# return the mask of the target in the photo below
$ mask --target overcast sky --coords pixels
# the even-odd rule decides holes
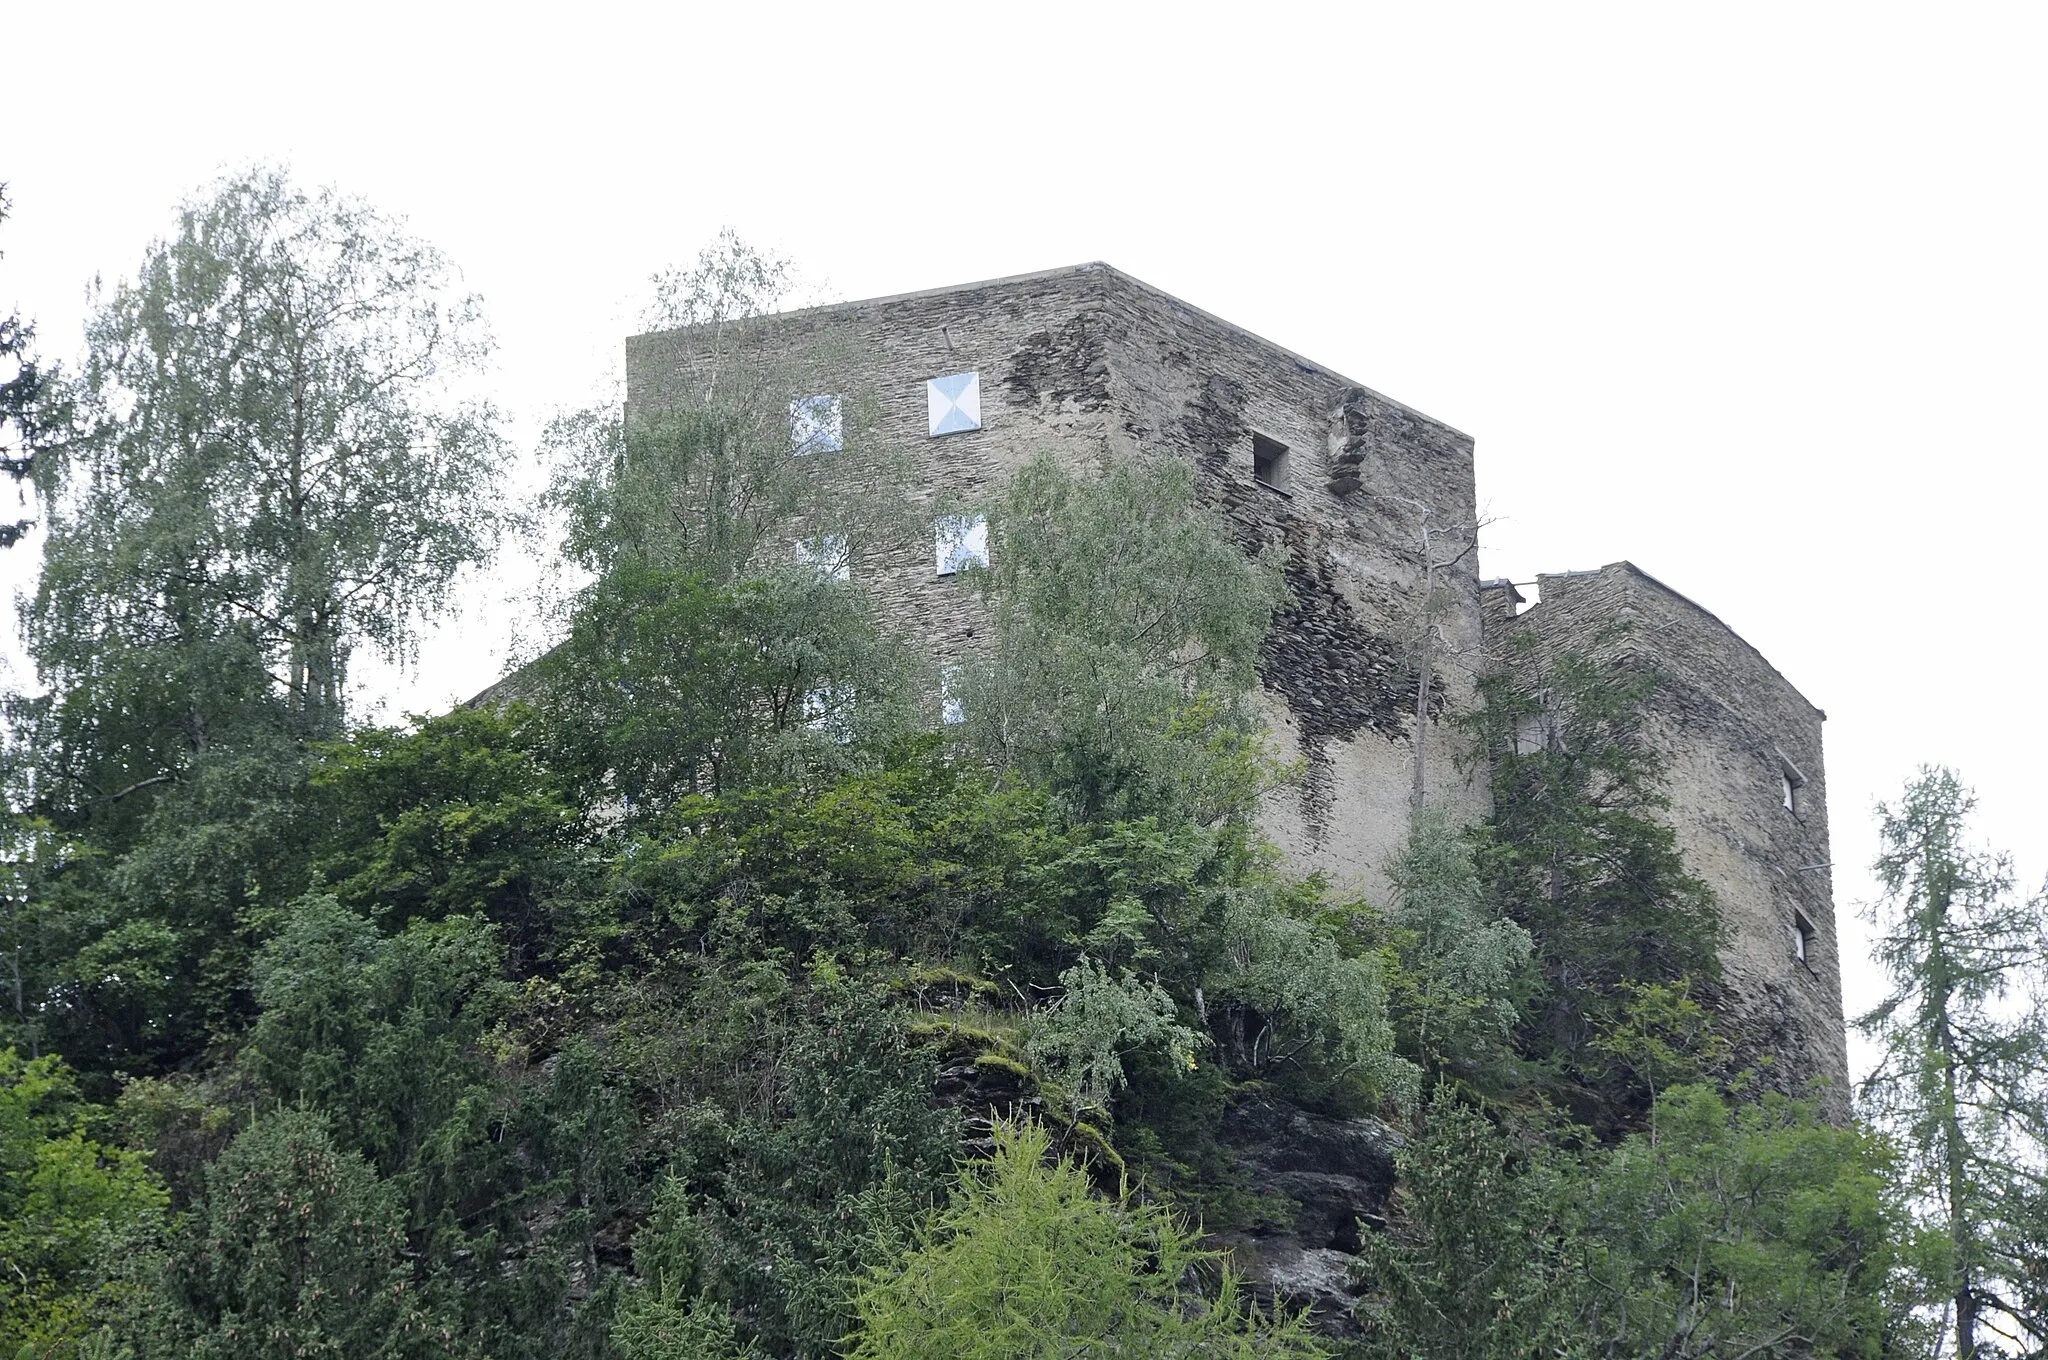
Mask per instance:
[[[856,298],[1101,259],[1473,434],[1488,531],[1482,571],[1517,578],[1627,558],[1717,612],[1825,710],[1838,910],[1851,938],[1875,843],[1869,809],[1925,761],[1953,763],[1980,791],[1986,837],[2014,850],[2032,887],[2048,867],[2048,716],[2040,712],[2048,227],[2048,7],[2034,5],[1248,5],[848,6],[101,5],[24,0],[7,18],[0,164],[16,213],[0,234],[0,298],[35,315],[50,355],[75,349],[85,282],[130,271],[177,201],[217,174],[262,158],[370,199],[446,250],[485,298],[500,342],[495,389],[527,442],[544,414],[598,391],[655,269],[691,258],[721,225],[791,256],[828,297]],[[498,603],[437,634],[391,709],[429,708],[493,679],[516,609]],[[1852,956],[1851,1007],[1872,996]]]

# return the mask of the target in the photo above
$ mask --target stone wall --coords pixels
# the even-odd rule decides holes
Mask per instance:
[[[1326,870],[1338,886],[1384,901],[1383,867],[1407,834],[1427,526],[1440,584],[1426,613],[1436,629],[1424,765],[1431,798],[1474,820],[1487,813],[1484,773],[1470,769],[1444,719],[1476,703],[1475,675],[1511,628],[1531,631],[1542,650],[1588,649],[1619,621],[1627,631],[1602,645],[1652,663],[1667,677],[1648,729],[1669,758],[1673,820],[1690,866],[1714,888],[1732,930],[1725,970],[1745,1058],[1776,1055],[1769,1079],[1790,1090],[1825,1076],[1846,1110],[1844,1044],[1818,711],[1717,618],[1627,564],[1542,579],[1542,602],[1516,619],[1506,589],[1481,592],[1476,569],[1472,441],[1465,435],[1099,263],[1046,273],[801,311],[750,324],[745,360],[769,404],[812,393],[840,393],[860,435],[899,450],[911,470],[913,500],[932,512],[985,507],[1006,475],[1043,451],[1079,469],[1115,457],[1161,455],[1191,462],[1203,492],[1247,548],[1285,547],[1289,596],[1262,654],[1262,700],[1280,756],[1304,763],[1304,778],[1270,797],[1263,819],[1296,868]],[[936,573],[930,541],[875,545],[852,564],[891,620],[941,662],[974,646],[986,620],[970,582]],[[627,343],[629,406],[646,410],[676,400],[691,377],[691,333],[636,336]],[[927,431],[926,379],[965,372],[980,374],[982,428],[932,438]],[[1254,439],[1287,450],[1281,486],[1254,478]],[[1781,775],[1800,779],[1796,810],[1783,808]]]
[[[1731,935],[1723,956],[1729,996],[1728,1015],[1743,1063],[1771,1059],[1762,1069],[1769,1085],[1800,1094],[1815,1077],[1828,1081],[1827,1104],[1837,1116],[1847,1115],[1847,1062],[1829,848],[1822,726],[1825,717],[1758,653],[1711,613],[1624,561],[1595,571],[1539,576],[1539,603],[1513,617],[1505,583],[1489,583],[1486,615],[1493,647],[1507,658],[1510,633],[1526,633],[1535,643],[1528,665],[1566,650],[1623,663],[1648,664],[1660,677],[1645,733],[1668,761],[1669,814],[1688,866],[1712,887]],[[1785,780],[1796,782],[1791,810],[1785,807]]]
[[[984,504],[1006,474],[1044,450],[1079,468],[1109,457],[1156,453],[1193,462],[1202,488],[1247,547],[1284,545],[1290,597],[1262,657],[1263,699],[1281,756],[1305,761],[1305,779],[1271,798],[1265,821],[1300,867],[1327,869],[1341,887],[1382,894],[1381,867],[1406,834],[1416,670],[1413,643],[1422,610],[1420,526],[1427,510],[1440,561],[1468,548],[1474,518],[1470,438],[1100,264],[803,311],[774,318],[752,340],[750,354],[794,383],[789,394],[840,392],[868,424],[863,433],[901,447],[914,470],[915,497],[934,508]],[[905,543],[865,555],[853,565],[893,621],[944,659],[972,646],[985,618],[967,581],[935,574],[930,543]],[[1437,649],[1432,714],[1469,706],[1481,642],[1475,552],[1444,568],[1433,616],[1446,643]],[[648,408],[676,399],[691,359],[687,335],[666,332],[628,340],[628,405]],[[969,370],[980,374],[982,429],[928,437],[925,380]],[[1449,735],[1431,722],[1426,767],[1430,790],[1472,817],[1485,813],[1483,781],[1459,769]],[[1287,446],[1287,485],[1279,490],[1252,479],[1253,432]]]

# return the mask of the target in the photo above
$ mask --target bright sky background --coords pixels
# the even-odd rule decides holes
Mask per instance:
[[[691,257],[723,224],[793,257],[826,296],[861,297],[1102,259],[1475,435],[1481,503],[1495,516],[1481,568],[1517,578],[1627,558],[1719,613],[1825,710],[1838,898],[1852,1009],[1874,997],[1853,919],[1876,843],[1869,809],[1925,760],[1955,764],[1981,792],[1985,836],[2015,851],[2031,887],[2048,867],[2048,726],[2043,697],[2044,318],[2048,318],[2048,6],[1744,4],[940,5],[98,5],[18,5],[7,17],[0,165],[16,214],[0,232],[0,309],[15,301],[40,320],[46,355],[74,351],[85,281],[130,271],[179,198],[222,171],[264,158],[371,199],[444,248],[486,299],[501,343],[495,389],[526,447],[545,414],[598,392],[655,269]],[[430,638],[418,672],[393,684],[388,712],[431,708],[494,679],[520,608],[498,598]],[[0,568],[18,587],[31,555],[18,552]]]

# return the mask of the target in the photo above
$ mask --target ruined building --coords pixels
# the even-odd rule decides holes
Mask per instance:
[[[1713,887],[1730,925],[1728,1006],[1750,1057],[1773,1056],[1773,1082],[1793,1089],[1818,1075],[1845,1092],[1846,1062],[1830,878],[1820,712],[1718,618],[1629,564],[1539,578],[1539,603],[1478,575],[1472,438],[1100,263],[784,314],[762,334],[763,358],[811,384],[788,393],[794,447],[830,450],[856,411],[879,435],[911,451],[923,495],[971,510],[943,524],[935,542],[852,562],[893,617],[943,660],[972,646],[981,608],[957,566],[986,552],[986,528],[970,508],[1010,471],[1045,450],[1082,465],[1106,456],[1167,455],[1193,463],[1206,493],[1246,545],[1284,545],[1289,593],[1262,656],[1263,702],[1281,755],[1304,761],[1306,778],[1270,801],[1265,824],[1294,863],[1380,896],[1383,867],[1406,836],[1417,751],[1429,798],[1476,820],[1488,811],[1485,771],[1470,769],[1444,719],[1476,703],[1475,677],[1517,629],[1534,639],[1518,656],[1601,648],[1614,660],[1651,663],[1665,676],[1648,729],[1670,760],[1671,816],[1691,867]],[[645,411],[679,399],[688,368],[688,332],[639,335],[627,343],[628,406]],[[1426,626],[1435,640],[1425,654],[1415,641]]]

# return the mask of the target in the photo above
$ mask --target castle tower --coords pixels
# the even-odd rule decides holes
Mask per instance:
[[[1100,263],[1049,272],[791,312],[757,323],[746,352],[772,371],[801,375],[792,441],[816,444],[853,419],[910,455],[920,498],[967,510],[948,542],[904,545],[851,564],[891,618],[942,662],[973,646],[984,621],[978,597],[947,560],[986,549],[971,517],[1008,472],[1046,451],[1079,468],[1130,455],[1161,455],[1192,463],[1203,491],[1247,546],[1284,545],[1292,601],[1277,618],[1262,659],[1263,704],[1282,758],[1305,761],[1306,779],[1270,799],[1263,822],[1299,868],[1325,870],[1338,885],[1382,897],[1383,866],[1407,835],[1426,528],[1437,569],[1432,712],[1467,708],[1476,700],[1471,671],[1481,656],[1471,438]],[[691,378],[691,334],[665,331],[627,341],[628,407],[647,411],[678,400]],[[1474,819],[1485,814],[1484,778],[1458,766],[1453,735],[1432,720],[1425,735],[1424,776],[1431,797]]]
[[[1483,583],[1489,650],[1510,665],[1535,671],[1563,651],[1615,666],[1648,669],[1659,679],[1649,701],[1645,736],[1665,761],[1669,816],[1688,867],[1711,887],[1729,932],[1722,958],[1728,998],[1723,1012],[1742,1064],[1759,1063],[1765,1084],[1801,1096],[1816,1077],[1829,1083],[1823,1104],[1838,1118],[1848,1115],[1846,1043],[1831,873],[1822,731],[1825,715],[1718,617],[1626,561],[1595,570],[1538,576],[1539,602],[1516,614],[1521,594],[1505,580]]]
[[[1280,756],[1305,761],[1306,778],[1269,799],[1262,821],[1295,866],[1385,901],[1384,867],[1407,837],[1416,740],[1429,799],[1473,820],[1488,812],[1485,774],[1459,761],[1458,739],[1440,720],[1477,703],[1475,678],[1511,629],[1532,633],[1538,654],[1591,649],[1615,620],[1631,621],[1610,659],[1649,662],[1666,677],[1649,728],[1669,761],[1673,820],[1689,865],[1715,889],[1732,931],[1724,963],[1744,1057],[1775,1056],[1770,1078],[1790,1090],[1827,1076],[1846,1111],[1846,1065],[1828,856],[1819,713],[1757,653],[1710,613],[1624,562],[1592,573],[1542,577],[1542,602],[1517,617],[1505,582],[1483,593],[1477,576],[1472,439],[1462,433],[1100,263],[1054,271],[797,311],[748,323],[745,360],[788,380],[793,452],[828,455],[850,419],[908,454],[920,499],[966,511],[934,541],[882,548],[848,565],[896,624],[943,662],[974,646],[986,619],[957,564],[987,550],[974,516],[1008,472],[1047,451],[1078,468],[1142,454],[1185,460],[1245,546],[1284,545],[1290,594],[1261,656],[1262,700]],[[683,399],[693,380],[693,332],[638,335],[627,342],[628,410],[652,411]],[[1429,719],[1417,733],[1418,662],[1430,666]]]

